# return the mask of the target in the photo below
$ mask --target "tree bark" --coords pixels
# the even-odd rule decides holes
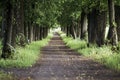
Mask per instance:
[[[20,0],[20,6],[19,11],[19,15],[20,25],[19,23],[20,31],[19,32],[23,34],[24,34],[24,0]]]
[[[120,41],[120,6],[115,6],[115,20],[117,24],[117,29],[118,41]]]
[[[97,44],[97,46],[101,46],[104,45],[105,37],[105,32],[107,21],[106,23],[107,19],[107,12],[106,11],[102,11],[102,12],[99,10],[94,9],[90,14],[89,12],[88,19],[88,42],[91,44]]]
[[[68,24],[66,31],[66,35],[69,36],[70,36],[70,26]]]
[[[4,35],[3,44],[2,53],[1,57],[4,58],[9,58],[11,54],[11,50],[9,45],[11,45],[12,29],[12,5],[10,1],[11,0],[8,0],[6,4],[4,5],[6,5],[5,10],[5,21],[4,25],[5,23],[4,30]]]
[[[36,28],[36,24],[34,24],[33,29],[33,41],[36,41],[36,30],[35,32]]]
[[[76,28],[74,27],[77,27],[73,25],[72,27],[72,31],[73,37],[72,35],[73,39],[75,39],[77,38]]]
[[[74,26],[70,25],[70,30],[69,30],[71,35],[74,40],[75,38],[75,36],[73,31],[73,27]]]
[[[25,22],[24,29],[25,40],[28,44],[29,43],[28,40],[28,22]]]
[[[81,39],[85,39],[87,35],[87,14],[84,12],[82,12],[81,15]]]
[[[29,23],[28,30],[28,37],[30,44],[32,42],[33,38],[33,25],[30,21]]]
[[[20,33],[24,34],[24,0],[19,0],[21,1],[17,1],[16,5],[17,4],[16,8],[17,6],[17,12],[16,10],[17,15],[17,19],[16,17],[17,23],[17,28],[18,26],[17,30],[18,34],[17,35],[21,34]]]
[[[88,43],[91,44],[96,44],[96,28],[95,24],[96,18],[96,10],[91,10],[93,11],[89,13],[88,16]]]
[[[40,34],[39,39],[42,40],[42,27],[40,25]]]
[[[18,7],[17,9],[17,5],[16,3],[13,7],[13,12],[14,16],[12,17],[16,20],[14,20],[12,31],[13,29],[12,34],[12,42],[11,44],[14,48],[16,46],[16,42],[17,30],[18,26],[17,25],[17,12],[16,14]]]
[[[108,0],[108,4],[109,12],[109,22],[110,26],[108,36],[108,40],[110,40],[110,43],[114,46],[116,46],[118,43],[117,33],[116,29],[115,16],[114,2],[114,0]]]
[[[106,11],[102,11],[102,12],[98,10],[97,9],[96,20],[96,30],[97,34],[96,38],[97,36],[96,41],[97,45],[100,46],[104,45],[105,39],[105,33],[107,21],[107,12]]]

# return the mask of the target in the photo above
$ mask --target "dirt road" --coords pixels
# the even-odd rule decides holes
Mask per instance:
[[[120,74],[118,74],[109,69],[108,69],[104,66],[98,63],[93,61],[90,59],[83,56],[82,56],[73,50],[72,50],[66,46],[58,34],[56,34],[51,40],[48,45],[42,48],[41,53],[42,55],[35,65],[31,68],[23,69],[17,69],[15,68],[11,69],[7,69],[5,70],[11,72],[15,75],[21,80],[32,80],[30,79],[37,80],[120,80]]]

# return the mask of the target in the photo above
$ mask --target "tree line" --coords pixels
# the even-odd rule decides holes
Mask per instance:
[[[82,40],[87,40],[89,46],[92,44],[96,44],[97,46],[101,46],[105,44],[110,44],[117,47],[118,41],[120,41],[120,11],[120,1],[118,0],[1,0],[0,3],[0,36],[2,40],[2,44],[3,48],[2,49],[2,53],[1,57],[4,58],[8,58],[11,54],[11,47],[16,48],[16,46],[20,46],[24,47],[27,44],[32,42],[33,41],[41,40],[47,36],[50,29],[51,28],[56,27],[56,23],[57,24],[61,26],[61,30],[65,32],[67,36],[71,36],[75,39],[76,38],[78,38]],[[107,37],[105,37],[106,35],[106,28],[109,24],[109,29]]]
[[[74,39],[77,38],[82,39],[80,40],[87,39],[88,41],[88,46],[90,46],[92,44],[96,44],[97,46],[101,46],[106,44],[110,44],[114,46],[116,46],[118,45],[118,41],[120,41],[120,8],[119,4],[120,2],[119,0],[86,0],[68,0],[63,3],[62,15],[59,18],[60,23],[63,27],[62,26],[62,31],[63,31],[68,34],[66,35],[69,36],[71,35]],[[106,28],[109,28],[108,34],[106,34]],[[108,26],[110,27],[107,27]]]
[[[49,16],[53,16],[55,14],[50,13],[50,14],[46,11],[50,10],[51,3],[48,7],[49,2],[44,0],[39,1],[37,0],[2,0],[0,3],[0,18],[1,18],[0,22],[1,26],[0,29],[3,48],[2,49],[2,53],[1,57],[4,58],[9,58],[12,52],[11,48],[15,48],[16,46],[20,46],[24,47],[27,44],[32,42],[33,41],[41,40],[47,36],[50,28],[53,24],[53,19],[54,17],[50,19]],[[51,14],[53,15],[50,15]]]

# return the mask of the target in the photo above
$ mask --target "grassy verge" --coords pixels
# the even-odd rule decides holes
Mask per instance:
[[[95,47],[95,46],[88,48],[87,46],[87,42],[86,41],[82,41],[78,39],[75,40],[70,37],[66,37],[66,35],[65,34],[61,34],[62,37],[67,46],[69,46],[71,48],[76,50],[81,54],[85,56],[88,56],[97,61],[107,66],[108,67],[117,71],[120,71],[120,52],[118,51],[119,52],[114,52],[110,49],[112,48],[107,46],[99,47]]]
[[[15,53],[12,59],[8,59],[4,60],[5,59],[0,59],[0,67],[5,67],[3,68],[7,67],[5,68],[12,67],[31,67],[36,61],[37,60],[38,60],[40,53],[40,49],[47,44],[50,39],[51,35],[50,34],[47,38],[40,41],[33,42],[25,47],[24,48],[20,47],[19,47],[15,50],[18,50],[16,52],[18,53]]]
[[[14,77],[13,79],[13,76],[10,74],[6,74],[2,72],[0,72],[0,80],[16,80],[18,79]]]

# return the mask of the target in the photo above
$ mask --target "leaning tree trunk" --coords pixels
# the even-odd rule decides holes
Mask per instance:
[[[5,5],[6,5],[5,8],[4,12],[5,10],[5,18],[4,16],[5,20],[5,21],[4,25],[5,23],[4,30],[4,35],[3,44],[2,53],[1,57],[4,58],[9,58],[11,55],[11,49],[9,45],[11,45],[12,29],[12,5],[10,1],[11,0],[8,0]]]
[[[120,6],[115,6],[115,20],[117,24],[117,29],[118,41],[120,41]]]
[[[110,26],[108,36],[108,40],[110,40],[110,43],[114,46],[116,46],[118,43],[117,33],[116,29],[115,16],[114,2],[114,0],[108,0],[108,4],[109,12],[109,22]]]

